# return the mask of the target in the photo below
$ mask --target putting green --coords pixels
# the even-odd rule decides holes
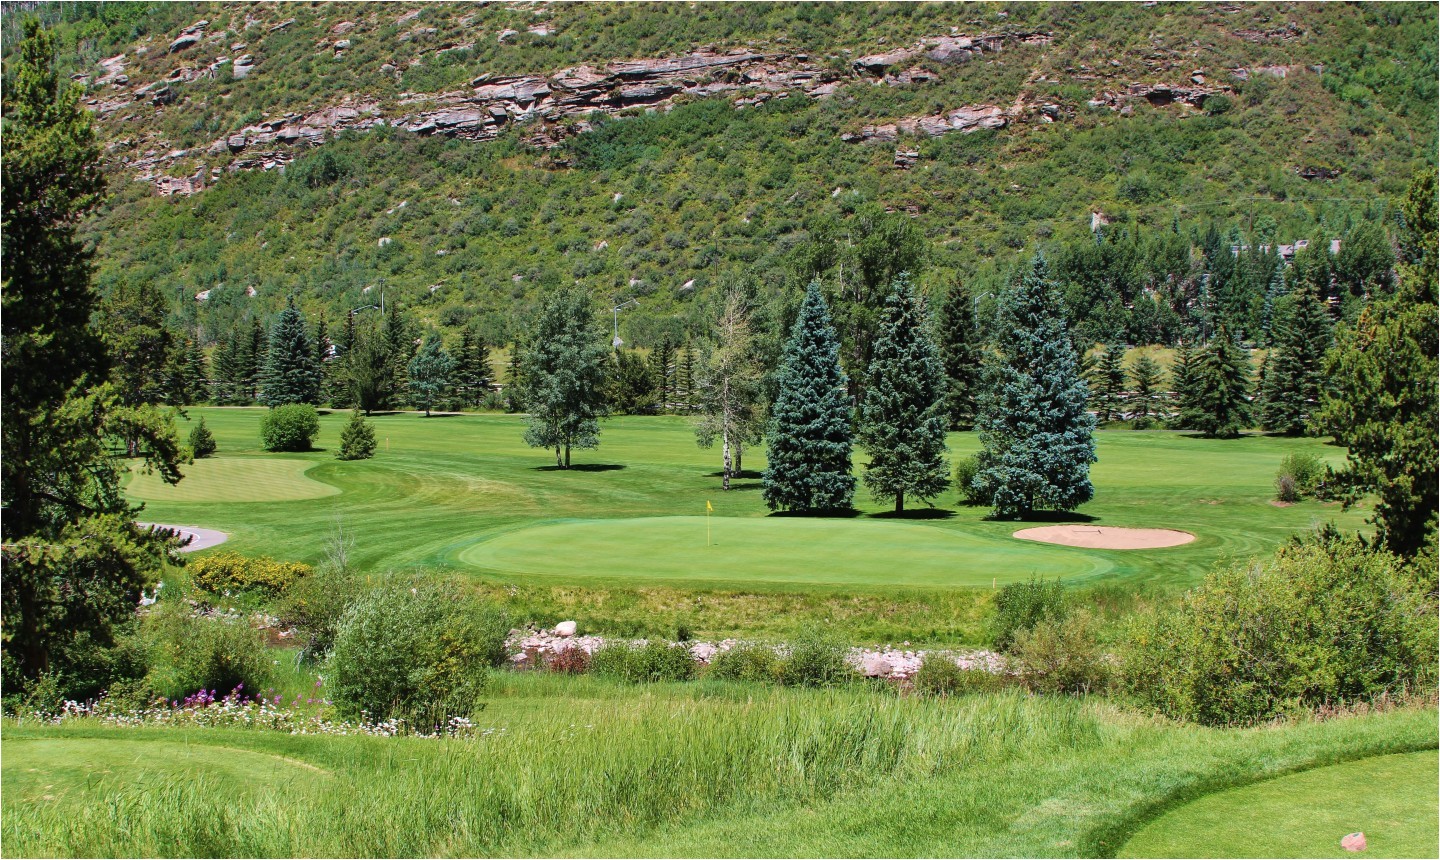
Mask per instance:
[[[318,463],[312,460],[282,458],[243,457],[201,459],[181,468],[185,478],[177,485],[167,485],[155,474],[135,474],[126,491],[131,498],[148,502],[171,503],[203,503],[218,502],[235,503],[292,501],[318,498],[338,494],[339,488],[310,478],[304,473]]]
[[[942,527],[861,519],[831,519],[711,517],[711,545],[706,546],[706,517],[649,517],[628,519],[568,521],[517,529],[462,549],[458,562],[493,573],[510,576],[562,577],[568,580],[613,580],[836,585],[897,585],[930,586],[982,585],[1026,579],[1033,575],[1067,578],[1092,575],[1109,570],[1110,561],[1078,550],[973,534]]]
[[[1440,755],[1434,750],[1382,756],[1316,769],[1208,795],[1164,815],[1143,827],[1121,850],[1119,857],[1334,857],[1343,855],[1339,840],[1349,832],[1364,831],[1368,840],[1367,857],[1436,857],[1440,835],[1436,815],[1440,794],[1436,781]]]

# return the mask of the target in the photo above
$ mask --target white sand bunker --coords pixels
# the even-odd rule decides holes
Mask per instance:
[[[1030,528],[1014,532],[1013,537],[1021,539],[1082,548],[1131,550],[1171,547],[1186,544],[1195,540],[1196,536],[1187,532],[1169,529],[1131,528],[1072,524]]]
[[[225,542],[228,538],[228,534],[221,531],[192,526],[146,523],[136,523],[139,527],[154,529],[164,528],[176,531],[182,538],[187,537],[191,539],[189,544],[181,548],[180,552],[194,552],[213,547]]]

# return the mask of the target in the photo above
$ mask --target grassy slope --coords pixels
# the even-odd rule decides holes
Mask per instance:
[[[1121,857],[1334,857],[1341,837],[1356,830],[1366,833],[1369,854],[1385,857],[1435,857],[1440,849],[1440,834],[1436,825],[1437,791],[1436,786],[1437,754],[1433,751],[1378,757],[1308,771],[1207,796],[1151,822],[1126,843]]]
[[[332,774],[298,787],[285,775],[239,797],[223,796],[212,781],[179,781],[163,792],[101,785],[73,776],[53,801],[7,790],[3,828],[8,852],[95,855],[426,856],[430,855],[729,856],[1084,856],[1110,853],[1152,813],[1213,790],[1319,765],[1383,753],[1435,748],[1434,714],[1422,709],[1262,730],[1205,730],[1143,719],[1105,703],[1005,695],[941,701],[903,698],[866,690],[802,691],[702,683],[637,688],[554,676],[513,676],[503,681],[479,723],[497,732],[481,740],[444,743],[210,730],[131,730],[3,724],[7,743],[60,739],[46,767],[81,766],[96,749],[87,739],[239,748],[301,760]],[[4,757],[6,788],[27,781],[24,757]]]
[[[469,569],[486,579],[525,581],[513,569],[500,576],[465,564],[479,542],[516,529],[564,520],[703,515],[705,500],[713,501],[716,518],[765,516],[755,477],[744,477],[729,494],[721,492],[714,474],[718,452],[696,449],[688,421],[678,417],[620,418],[606,423],[599,451],[578,453],[579,465],[619,468],[554,472],[548,452],[527,449],[520,440],[523,417],[491,414],[430,418],[403,413],[373,418],[381,448],[373,461],[337,462],[329,451],[266,458],[311,464],[303,479],[338,487],[341,493],[317,498],[226,503],[193,501],[238,486],[252,495],[258,488],[244,482],[245,460],[258,454],[259,409],[191,409],[191,420],[203,414],[218,440],[221,467],[207,463],[173,489],[137,486],[149,520],[228,530],[232,549],[303,561],[318,561],[325,537],[338,516],[358,538],[357,560],[363,569],[427,567]],[[1077,559],[1124,581],[1194,582],[1219,559],[1267,553],[1284,538],[1332,518],[1348,530],[1360,526],[1362,514],[1309,502],[1286,508],[1271,506],[1273,474],[1286,452],[1312,451],[1338,464],[1343,452],[1317,440],[1252,437],[1231,441],[1206,440],[1172,432],[1107,431],[1097,434],[1099,459],[1092,473],[1097,497],[1079,516],[1102,524],[1182,528],[1200,536],[1191,545],[1159,551],[1111,552],[1015,544],[1012,564],[997,563],[996,575],[1005,578],[1034,571],[1076,572]],[[633,586],[648,580],[631,565],[635,554],[651,551],[642,538],[630,543],[597,531],[596,552],[588,559],[587,584]],[[1005,541],[1016,524],[986,521],[984,509],[955,508],[947,493],[941,519],[916,519],[906,525],[989,546]],[[874,555],[852,560],[872,584],[905,582],[891,557]],[[345,415],[324,415],[318,446],[334,450]],[[825,525],[852,536],[878,523],[867,517]],[[954,434],[952,454],[972,454],[979,445],[973,434]],[[711,584],[768,588],[742,572]],[[887,510],[861,493],[856,500],[868,516]],[[666,566],[684,566],[688,549],[674,546]],[[838,585],[818,570],[799,586]],[[750,470],[764,467],[758,451],[745,459]],[[295,482],[276,486],[277,495],[297,492]],[[911,584],[935,584],[917,576]]]

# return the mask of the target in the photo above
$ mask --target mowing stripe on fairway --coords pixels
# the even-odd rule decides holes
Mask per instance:
[[[235,503],[292,501],[319,498],[341,493],[340,488],[310,478],[305,473],[317,464],[314,460],[262,457],[220,458],[201,459],[182,467],[183,479],[178,485],[167,485],[155,474],[135,474],[126,491],[131,498],[149,502],[228,502]]]
[[[578,581],[598,579],[742,584],[747,582],[799,584],[929,586],[977,586],[1016,581],[1035,575],[1068,578],[1091,576],[1110,570],[1111,561],[1082,551],[997,538],[930,526],[869,520],[712,517],[708,544],[705,516],[566,521],[516,529],[472,545],[457,554],[461,564],[509,577],[552,577]]]

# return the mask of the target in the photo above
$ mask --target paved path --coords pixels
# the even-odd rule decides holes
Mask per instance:
[[[221,531],[191,526],[148,523],[137,523],[138,526],[152,528],[166,528],[176,531],[183,537],[191,537],[191,542],[179,550],[182,552],[194,552],[214,547],[228,540],[228,534]]]

